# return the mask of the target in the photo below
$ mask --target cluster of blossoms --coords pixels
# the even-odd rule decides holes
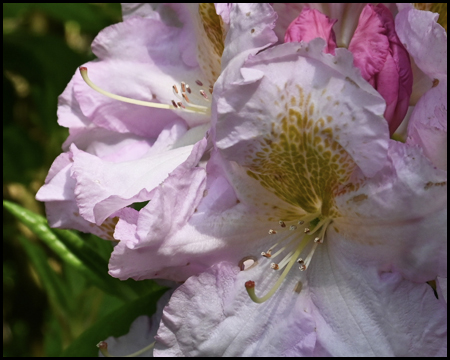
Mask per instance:
[[[57,158],[36,198],[45,202],[50,226],[77,229],[117,242],[110,257],[109,274],[120,279],[166,279],[181,283],[165,301],[152,323],[140,317],[125,342],[130,353],[156,340],[153,355],[178,356],[446,356],[446,254],[447,34],[432,6],[421,10],[407,4],[392,7],[357,4],[202,4],[128,5],[123,5],[123,22],[102,30],[91,46],[98,59],[79,68],[59,100],[58,122],[71,130],[62,154]],[[401,123],[406,130],[405,143],[390,139]],[[147,200],[148,204],[138,211],[130,205]],[[432,290],[429,281],[436,283],[437,297]],[[119,340],[114,351],[121,352]]]

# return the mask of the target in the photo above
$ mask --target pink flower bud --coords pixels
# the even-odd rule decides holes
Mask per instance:
[[[354,54],[354,63],[361,71],[362,76],[375,88],[386,101],[386,109],[384,115],[389,124],[390,133],[393,134],[402,121],[407,111],[412,90],[413,78],[411,65],[407,51],[400,41],[395,31],[394,19],[388,8],[381,4],[376,6],[366,5],[360,16],[358,26],[349,45],[349,50]]]

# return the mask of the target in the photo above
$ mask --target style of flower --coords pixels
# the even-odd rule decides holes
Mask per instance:
[[[114,235],[121,240],[111,256],[110,273],[122,279],[167,278],[186,282],[177,289],[165,309],[156,339],[154,355],[227,356],[444,356],[446,349],[446,305],[435,297],[427,281],[446,276],[446,172],[434,166],[419,147],[390,140],[384,100],[354,67],[351,52],[337,47],[334,55],[324,53],[326,42],[317,38],[307,43],[289,43],[275,46],[253,56],[236,68],[227,67],[214,87],[212,140],[214,145],[200,186],[200,177],[169,180],[160,186],[149,205],[133,216],[120,218]],[[237,5],[230,10],[230,31],[242,12]],[[273,11],[267,5],[265,18],[271,18]]]

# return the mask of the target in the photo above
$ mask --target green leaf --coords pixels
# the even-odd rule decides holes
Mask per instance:
[[[28,227],[58,255],[66,262],[73,266],[89,280],[95,285],[104,291],[119,297],[125,300],[130,300],[136,297],[136,293],[125,283],[111,277],[97,265],[93,266],[92,262],[94,258],[100,258],[95,255],[89,254],[90,249],[83,246],[78,248],[77,255],[82,255],[81,260],[72,250],[76,249],[78,245],[75,235],[65,236],[66,243],[62,241],[51,231],[47,224],[46,219],[14,203],[4,200],[3,205],[8,210]],[[82,259],[89,259],[84,263]]]
[[[109,19],[98,5],[83,3],[36,3],[33,8],[44,12],[55,19],[63,22],[70,21],[74,21],[78,23],[83,31],[96,33],[106,27],[110,24],[110,19]],[[115,20],[120,22],[120,18]]]
[[[109,258],[112,248],[110,250],[106,257],[102,256],[103,253],[98,251],[96,248],[72,231],[59,229],[53,229],[53,230],[72,252],[90,268],[100,276],[108,273],[108,266]],[[129,296],[133,296],[145,294],[153,287],[154,283],[150,280],[137,282],[131,279],[124,281],[109,276],[104,280],[112,287],[117,287],[121,289]],[[105,242],[106,241],[97,237],[97,241]]]
[[[154,314],[156,310],[156,303],[166,290],[161,290],[153,291],[146,295],[122,306],[118,309],[112,312],[100,320],[79,337],[63,352],[63,356],[75,357],[94,356],[98,356],[98,350],[96,346],[99,342],[104,340],[111,336],[118,337],[127,334],[132,323],[138,316],[145,315],[150,316]]]
[[[45,330],[43,333],[44,337],[43,342],[44,352],[45,356],[50,357],[55,357],[60,356],[63,346],[63,330],[59,321],[56,316],[53,312],[48,312]]]
[[[30,259],[41,281],[42,286],[44,287],[51,301],[53,301],[63,309],[70,312],[71,302],[70,294],[66,290],[61,278],[54,271],[50,266],[48,262],[48,257],[42,249],[37,245],[33,244],[30,240],[20,234],[18,238]]]

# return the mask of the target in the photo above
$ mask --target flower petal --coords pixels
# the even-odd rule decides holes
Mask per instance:
[[[272,29],[275,25],[276,15],[272,8],[269,4],[261,3],[238,3],[232,5],[230,11],[230,25],[225,42],[225,47],[222,59],[222,69],[228,67],[234,58],[233,66],[238,67],[250,56],[278,41]]]
[[[412,281],[423,282],[433,280],[438,276],[447,276],[447,244],[446,237],[447,223],[446,218],[447,194],[446,190],[447,178],[446,172],[435,168],[423,154],[420,148],[391,140],[389,151],[389,163],[377,176],[347,185],[351,192],[344,188],[342,195],[335,199],[342,217],[335,219],[335,228],[348,239],[353,242],[353,246],[361,252],[369,246],[371,250],[366,252],[365,260],[379,270],[400,272],[404,278]]]
[[[397,271],[380,271],[370,263],[366,261],[373,249],[355,247],[352,241],[331,230],[327,236],[325,246],[316,252],[308,272],[308,286],[313,304],[313,316],[316,322],[317,340],[316,348],[321,350],[315,355],[324,356],[446,356],[446,307],[437,300],[431,287],[425,283],[419,284],[405,280]]]
[[[164,306],[167,304],[174,290],[170,289],[158,300],[156,312],[150,318],[144,315],[140,316],[133,321],[127,334],[117,338],[111,336],[105,340],[108,345],[108,351],[113,357],[130,355],[143,349],[148,347],[154,342],[154,338],[158,330],[161,319]],[[153,347],[138,355],[137,357],[153,357]],[[104,356],[99,350],[99,358]]]
[[[158,328],[158,324],[146,315],[142,315],[132,322],[128,334],[118,337],[110,337],[105,340],[108,345],[108,353],[114,356],[126,356],[134,353],[146,347],[153,342],[151,341],[155,335]],[[151,348],[137,357],[153,357],[153,348]],[[99,350],[99,357],[104,357],[104,356]]]
[[[218,101],[217,145],[226,159],[235,161],[246,168],[249,175],[286,202],[313,214],[321,210],[328,215],[332,207],[331,190],[340,183],[345,183],[355,167],[359,165],[363,172],[371,177],[385,162],[388,136],[387,124],[381,115],[384,111],[384,102],[372,87],[360,77],[358,70],[353,67],[350,53],[344,49],[336,49],[336,57],[323,53],[324,39],[316,39],[307,44],[287,43],[267,50],[248,60],[241,72],[242,78],[229,86]]]
[[[344,49],[337,50],[337,58],[322,53],[324,43],[322,39],[316,39],[308,45],[301,45],[292,43],[280,45],[263,52],[248,61],[241,72],[243,79],[231,85],[218,104],[219,119],[217,127],[217,144],[230,159],[243,159],[242,152],[250,146],[259,149],[258,142],[272,131],[271,124],[280,122],[279,118],[287,115],[285,108],[300,106],[300,110],[317,122],[321,119],[330,123],[331,129],[339,139],[338,141],[369,176],[375,173],[384,163],[387,144],[386,128],[380,114],[383,109],[382,101],[376,93],[354,70],[349,52]],[[247,161],[237,160],[248,166],[253,162],[250,157]],[[349,130],[348,120],[357,122]],[[303,93],[303,97],[299,96],[299,91]]]
[[[284,42],[284,38],[287,28],[303,9],[308,8],[317,10],[331,19],[339,19],[333,28],[336,35],[336,41],[338,46],[348,48],[352,36],[357,26],[359,17],[365,5],[364,3],[274,3],[273,7],[278,16],[277,24],[274,30],[276,33],[280,42]]]
[[[447,305],[447,278],[439,277],[437,279],[437,290],[439,299],[446,303]]]
[[[311,356],[315,342],[314,320],[311,316],[311,305],[306,295],[293,293],[292,288],[295,282],[280,291],[280,296],[284,296],[283,301],[269,301],[263,304],[252,303],[245,290],[244,284],[248,277],[256,275],[253,270],[239,272],[239,267],[222,261],[196,277],[191,277],[176,290],[169,303],[164,310],[161,325],[156,337],[155,356]]]
[[[119,133],[91,125],[89,127],[70,129],[70,134],[63,145],[63,150],[69,150],[71,143],[75,144],[77,148],[107,161],[118,162],[134,160],[142,157],[149,152],[155,142],[153,139],[147,139],[128,133]]]
[[[155,150],[148,152],[146,156],[137,160],[114,163],[102,160],[80,150],[73,144],[71,148],[74,155],[74,164],[71,169],[72,175],[77,181],[75,192],[80,213],[86,220],[100,224],[111,214],[119,209],[132,203],[149,200],[149,192],[168,176],[168,174],[187,159],[194,146],[187,146],[171,150],[167,150],[179,136],[176,126],[161,133],[159,140],[154,144]],[[174,134],[168,136],[165,132]]]
[[[37,200],[45,202],[46,214],[49,225],[54,228],[73,229],[88,233],[94,234],[104,239],[113,240],[113,231],[118,218],[114,218],[119,214],[114,213],[99,226],[88,221],[81,217],[79,211],[76,201],[74,191],[76,184],[75,180],[70,177],[70,170],[73,164],[72,157],[72,152],[64,153],[57,157],[52,165],[44,185],[41,187],[36,195]]]
[[[415,63],[431,80],[422,82],[421,93],[427,91],[419,100],[411,116],[408,127],[408,143],[420,145],[431,161],[438,167],[442,169],[447,169],[447,154],[446,150],[447,138],[447,35],[445,31],[437,22],[438,14],[413,9],[405,6],[396,17],[396,26],[398,35],[407,48]]]
[[[112,253],[109,265],[109,272],[111,276],[117,277],[123,280],[131,277],[136,280],[155,278],[173,279],[178,281],[200,270],[195,262],[190,266],[191,259],[189,255],[182,252],[179,247],[169,250],[174,246],[160,247],[161,243],[169,242],[174,232],[182,237],[188,234],[181,231],[177,232],[194,213],[195,207],[202,195],[204,187],[202,183],[204,179],[204,169],[197,168],[186,173],[181,177],[172,175],[165,181],[163,185],[157,188],[150,204],[141,211],[140,219],[134,213],[132,217],[121,217],[118,224],[114,235],[116,239],[121,240]],[[139,233],[144,233],[143,241]],[[153,259],[149,264],[149,257]]]
[[[407,6],[402,9],[397,15],[395,19],[396,32],[401,41],[405,46],[419,68],[431,78],[440,78],[447,75],[447,35],[444,28],[437,23],[437,19],[439,18],[439,14],[426,11],[417,10]]]
[[[317,10],[305,8],[295,20],[291,23],[286,31],[284,42],[298,42],[303,41],[308,42],[313,39],[319,37],[326,41],[325,53],[330,53],[334,55],[336,46],[336,37],[332,26],[337,22],[337,18],[332,20]]]
[[[408,124],[408,134],[407,143],[419,145],[423,150],[426,156],[432,161],[434,165],[443,170],[447,170],[447,81],[443,79],[438,86],[431,89],[423,95],[415,107]]]

